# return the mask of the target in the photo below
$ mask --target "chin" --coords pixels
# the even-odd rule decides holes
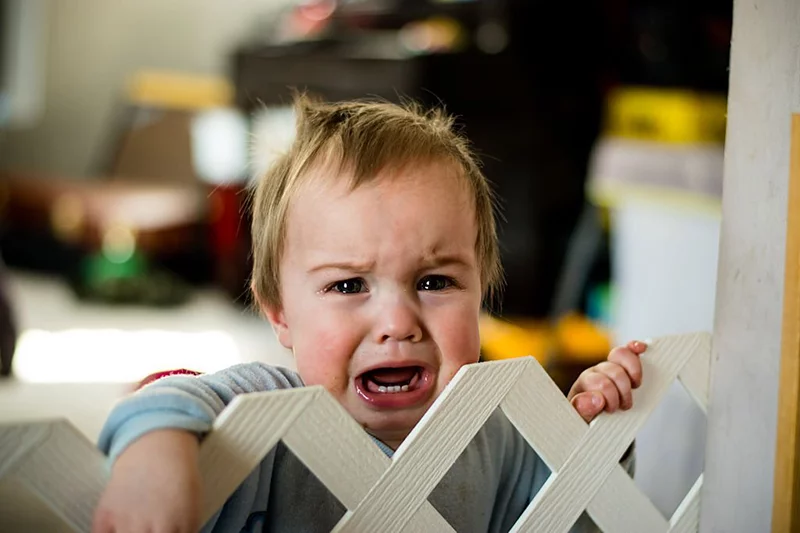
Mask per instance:
[[[388,441],[400,441],[404,440],[422,418],[427,409],[416,409],[412,411],[400,412],[372,413],[360,420],[362,426],[372,435],[388,444]]]

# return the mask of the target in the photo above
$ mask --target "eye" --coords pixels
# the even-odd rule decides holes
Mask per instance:
[[[455,284],[452,279],[446,276],[438,275],[430,275],[422,278],[417,284],[417,290],[422,291],[440,291],[451,287]]]
[[[328,290],[344,294],[355,294],[363,292],[366,292],[366,287],[364,281],[358,277],[345,280],[339,281],[331,285]]]

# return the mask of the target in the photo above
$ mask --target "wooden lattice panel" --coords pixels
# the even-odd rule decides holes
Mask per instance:
[[[651,343],[643,357],[644,385],[634,391],[633,409],[599,417],[591,424],[585,424],[538,362],[530,357],[464,366],[390,460],[339,404],[321,386],[242,395],[234,399],[215,422],[213,430],[202,443],[200,458],[205,488],[203,520],[209,519],[281,438],[348,510],[334,530],[338,532],[389,531],[445,532],[454,530],[426,499],[492,413],[499,407],[550,468],[552,474],[515,526],[514,531],[566,532],[585,510],[605,533],[649,532],[697,532],[702,474],[670,520],[662,516],[619,464],[621,457],[675,378],[680,380],[702,408],[706,410],[710,356],[710,335],[703,333],[661,338]],[[107,479],[100,454],[81,439],[68,440],[88,455],[83,462],[65,461],[58,474],[37,467],[54,436],[73,429],[62,424],[52,426],[49,440],[41,432],[21,431],[20,426],[0,426],[0,493],[27,502],[33,496],[63,522],[63,531],[90,531],[90,510]],[[24,507],[16,506],[16,522],[27,520]],[[81,491],[64,491],[65,482],[81,487]],[[85,512],[65,514],[64,509],[81,509]],[[24,434],[36,434],[36,439],[24,441]]]

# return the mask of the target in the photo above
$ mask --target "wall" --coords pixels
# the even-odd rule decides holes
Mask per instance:
[[[80,176],[95,172],[114,126],[126,77],[139,68],[175,69],[204,74],[224,73],[228,67],[228,54],[238,43],[269,31],[268,15],[292,0],[237,0],[229,2],[213,0],[48,0],[47,21],[49,28],[46,52],[45,112],[40,123],[30,128],[0,132],[0,169],[18,168]]]

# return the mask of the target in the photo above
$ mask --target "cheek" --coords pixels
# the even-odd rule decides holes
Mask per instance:
[[[334,395],[346,389],[349,382],[349,368],[351,357],[361,341],[351,320],[339,319],[329,315],[324,319],[316,319],[310,315],[307,315],[300,328],[294,328],[293,337],[296,341],[294,351],[298,371],[307,385],[321,385]]]
[[[436,320],[436,337],[435,341],[441,353],[442,361],[442,370],[449,375],[448,380],[457,372],[460,367],[466,364],[476,363],[479,359],[480,353],[479,317],[478,312],[470,306],[458,308],[443,314]]]

